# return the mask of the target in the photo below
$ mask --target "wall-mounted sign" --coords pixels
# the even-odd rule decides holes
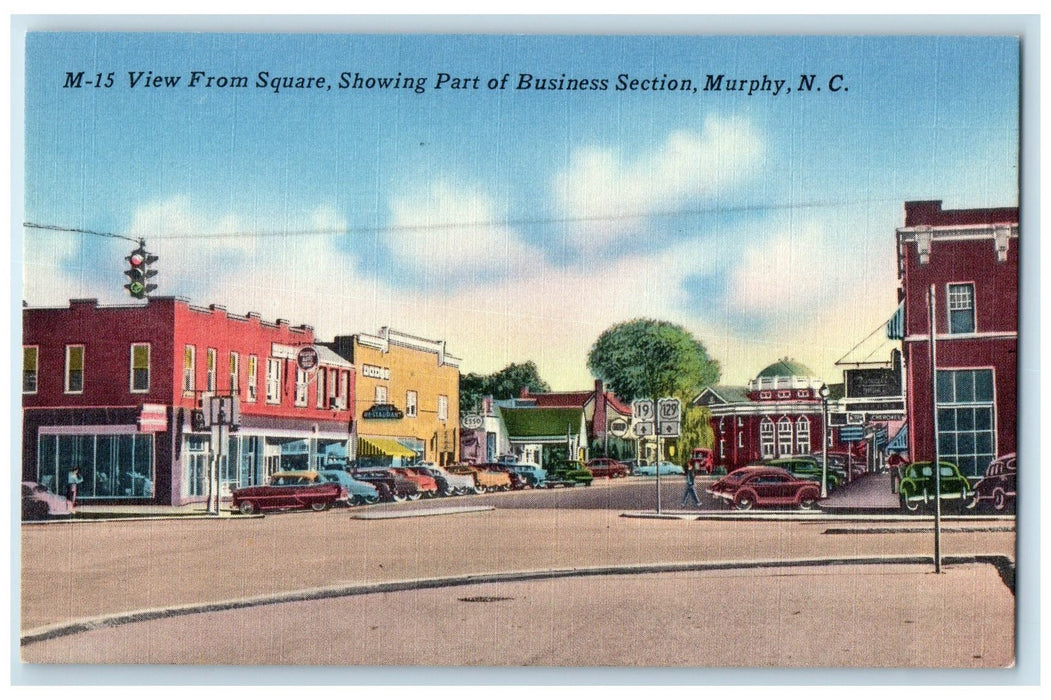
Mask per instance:
[[[297,355],[297,366],[304,371],[308,371],[317,367],[319,360],[319,356],[315,347],[311,346],[307,346],[300,349]]]
[[[867,369],[845,370],[846,398],[853,398],[897,397],[902,395],[900,376],[896,369],[874,369]]]
[[[165,405],[161,404],[143,404],[138,420],[138,430],[143,433],[164,432],[167,428],[167,410]]]
[[[481,428],[483,424],[483,417],[477,414],[466,414],[461,417],[461,426],[466,430],[476,430]]]
[[[396,420],[404,418],[404,413],[392,404],[386,403],[381,404],[376,404],[364,411],[362,415],[363,419],[374,420]]]
[[[386,380],[390,380],[390,370],[389,368],[366,364],[361,364],[361,374],[363,377],[375,379]]]
[[[627,434],[629,427],[628,421],[623,419],[616,419],[610,422],[610,433],[616,437],[623,437]]]

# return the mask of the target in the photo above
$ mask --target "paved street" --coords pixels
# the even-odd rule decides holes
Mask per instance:
[[[1001,620],[1003,606],[1013,610],[1012,593],[991,565],[954,563],[943,577],[933,577],[931,565],[911,566],[888,577],[894,564],[869,564],[858,573],[841,566],[776,573],[769,568],[733,572],[705,570],[704,566],[737,562],[770,564],[795,560],[930,557],[933,540],[929,518],[892,518],[873,523],[863,518],[819,515],[775,521],[763,514],[686,520],[622,517],[634,507],[646,508],[655,487],[651,480],[599,480],[591,487],[424,501],[376,508],[275,514],[260,518],[175,518],[113,522],[87,520],[22,528],[22,631],[44,638],[57,629],[56,638],[22,646],[25,661],[82,659],[84,653],[141,660],[127,644],[110,647],[135,629],[125,624],[90,632],[111,641],[86,644],[84,631],[66,637],[60,629],[72,621],[182,606],[212,606],[267,595],[271,602],[288,600],[290,592],[314,590],[329,594],[357,585],[359,595],[321,601],[307,628],[321,630],[330,615],[347,622],[371,619],[346,612],[359,604],[421,640],[438,633],[469,608],[436,607],[448,620],[404,615],[431,595],[437,601],[450,600],[452,588],[405,592],[402,582],[424,579],[471,581],[468,576],[606,568],[608,574],[653,570],[606,583],[594,576],[516,582],[509,576],[455,597],[492,596],[533,601],[526,618],[547,621],[545,629],[591,629],[595,611],[620,606],[634,617],[670,621],[683,619],[676,594],[654,598],[647,590],[679,591],[686,575],[707,609],[739,594],[740,616],[784,598],[777,585],[792,580],[797,587],[830,586],[837,594],[817,597],[826,608],[810,611],[817,619],[850,621],[825,626],[837,634],[862,624],[899,640],[903,629],[886,626],[881,612],[903,604],[902,619],[913,619],[913,592],[930,583],[960,621],[988,608]],[[1009,518],[947,520],[942,551],[949,556],[992,555],[1014,559],[1015,535]],[[208,629],[240,629],[243,635],[293,649],[298,645],[277,642],[300,634],[280,621],[291,603],[228,611]],[[360,513],[447,507],[493,504],[494,510],[413,518],[359,519]],[[144,624],[150,635],[185,635],[207,618],[197,614],[169,620],[164,613]],[[998,665],[1012,650],[998,641],[1000,632],[983,628],[983,642],[996,646],[973,659],[976,665]],[[531,654],[512,663],[540,663],[563,642],[549,637],[549,649],[539,639]],[[954,623],[953,636],[965,651],[973,629]],[[748,626],[723,626],[720,638],[748,636]],[[873,592],[860,581],[879,582],[880,605],[868,608]],[[344,663],[395,663],[377,655],[366,661],[350,653]],[[463,663],[481,663],[478,649],[464,649]],[[275,647],[252,643],[242,653],[263,654]],[[605,616],[614,635],[623,633],[623,621]],[[358,654],[385,654],[381,647],[364,645]],[[681,480],[665,484],[677,500]],[[862,656],[859,662],[879,665],[881,657]],[[516,623],[537,631],[540,622],[520,620]],[[666,584],[644,583],[647,576],[668,579]],[[667,569],[679,565],[693,567],[688,574]],[[514,605],[508,621],[520,618],[520,608]],[[186,652],[168,644],[175,660]],[[695,663],[724,663],[707,655]],[[763,663],[783,663],[764,652]],[[487,625],[482,612],[471,624]],[[662,665],[659,658],[638,663]]]

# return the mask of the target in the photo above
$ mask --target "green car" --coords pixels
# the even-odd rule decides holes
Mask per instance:
[[[922,506],[933,502],[936,491],[933,464],[929,462],[915,462],[899,468],[900,478],[899,491],[902,507],[910,511],[916,511]],[[942,461],[940,465],[940,496],[942,500],[958,500],[961,510],[974,493],[970,483],[955,464]]]
[[[554,465],[547,469],[547,479],[544,485],[551,487],[559,485],[566,486],[574,486],[578,484],[590,486],[594,477],[591,471],[585,467],[581,461],[569,460]]]
[[[797,478],[816,482],[820,484],[822,480],[822,465],[809,458],[781,458],[764,462],[765,465],[784,469]],[[827,486],[829,493],[840,486],[842,482],[841,477],[832,470],[830,465],[827,471]]]

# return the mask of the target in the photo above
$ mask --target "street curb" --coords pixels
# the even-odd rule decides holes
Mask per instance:
[[[448,507],[430,508],[415,510],[381,511],[367,511],[351,514],[351,519],[368,520],[374,520],[434,516],[439,515],[469,513],[491,511],[496,510],[495,506],[465,506],[461,507]]]
[[[394,581],[371,584],[346,585],[310,589],[202,604],[163,607],[97,617],[28,630],[20,638],[20,646],[90,631],[139,622],[204,613],[243,609],[268,605],[353,596],[459,586],[578,577],[750,569],[854,565],[933,564],[933,556],[879,556],[815,559],[761,560],[754,561],[689,562],[631,565],[620,565],[461,575],[428,579]],[[1002,555],[955,555],[941,558],[943,565],[953,565],[979,563],[993,565],[1014,596],[1015,565],[1011,559]]]
[[[881,515],[854,513],[850,514],[844,513],[836,514],[817,511],[768,511],[764,512],[708,511],[681,511],[671,510],[659,514],[652,511],[627,511],[620,514],[621,518],[687,520],[777,521],[824,522],[891,522],[914,523],[930,522],[933,528],[932,515],[911,515],[899,513]],[[987,524],[1009,522],[1013,527],[1016,516],[964,515],[942,516],[942,522],[957,524],[966,522]]]

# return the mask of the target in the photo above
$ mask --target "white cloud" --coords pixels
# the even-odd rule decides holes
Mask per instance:
[[[510,227],[498,223],[497,209],[489,198],[476,189],[439,180],[423,190],[400,195],[391,200],[391,228],[388,239],[393,254],[404,264],[418,266],[421,274],[458,277],[482,269],[498,272],[512,272],[516,263],[538,254],[522,242]]]
[[[710,197],[726,192],[755,171],[763,151],[763,144],[758,134],[747,120],[708,116],[700,133],[683,130],[674,131],[655,149],[631,161],[612,149],[593,147],[585,148],[571,155],[568,167],[557,175],[554,182],[554,195],[563,216],[569,219],[585,219],[578,228],[584,235],[580,244],[605,244],[636,228],[641,217],[673,209],[691,198]]]

